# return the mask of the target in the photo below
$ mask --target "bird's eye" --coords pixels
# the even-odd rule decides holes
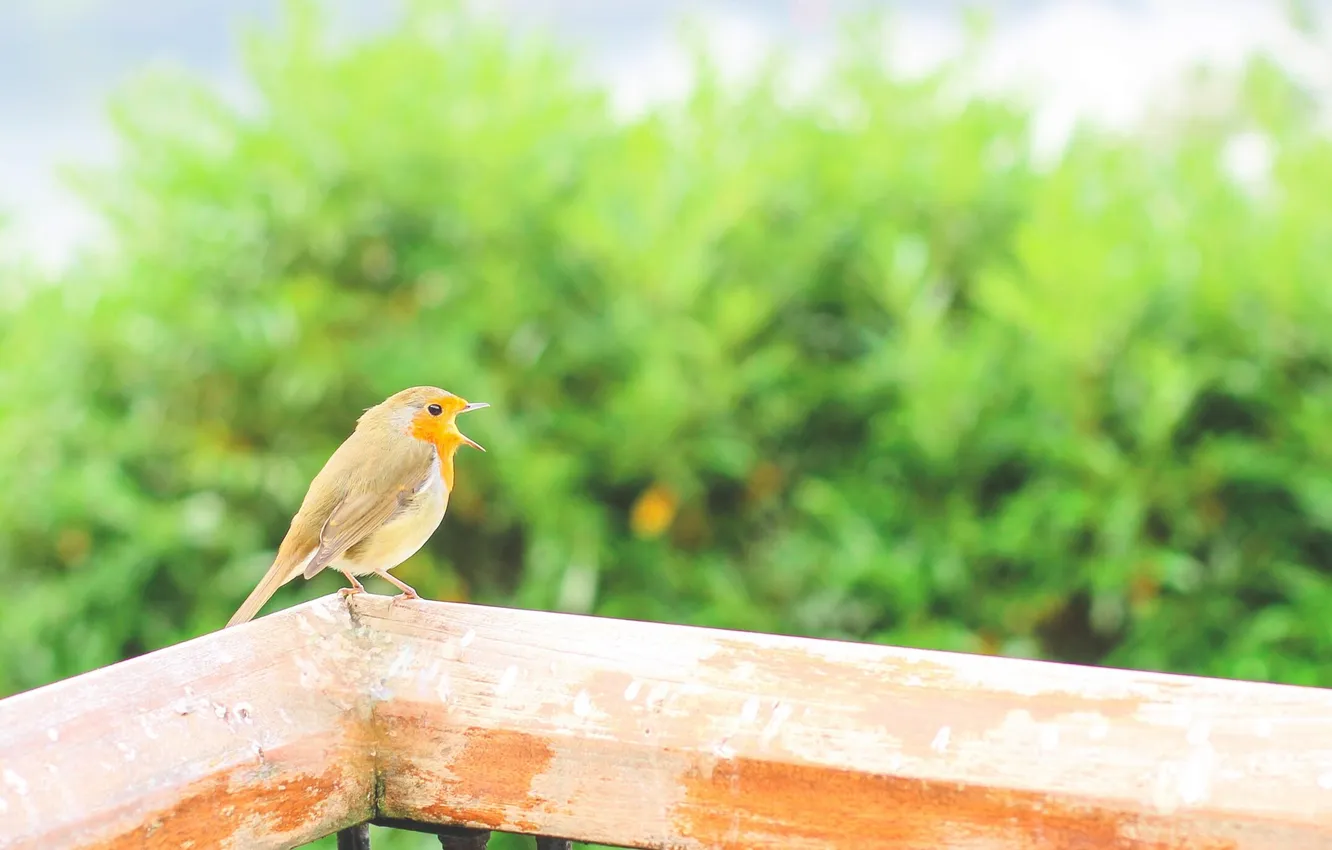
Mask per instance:
[[[442,414],[442,408],[439,404],[431,403],[427,408],[429,413],[434,416],[438,416]]]

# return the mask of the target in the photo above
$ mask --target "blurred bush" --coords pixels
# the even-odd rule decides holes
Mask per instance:
[[[401,387],[429,382],[494,405],[465,426],[490,452],[461,455],[458,491],[440,533],[397,573],[430,597],[1327,686],[1332,602],[1332,148],[1293,83],[1259,62],[1222,98],[1194,98],[1135,135],[1082,129],[1054,162],[1032,159],[1028,105],[960,93],[961,67],[910,80],[885,70],[868,36],[847,41],[834,72],[802,94],[791,94],[781,62],[746,87],[725,87],[702,54],[690,97],[622,120],[568,58],[538,43],[517,41],[439,4],[418,2],[398,29],[334,47],[312,11],[297,6],[284,29],[247,43],[255,99],[236,105],[189,79],[146,78],[114,105],[123,149],[115,171],[83,176],[84,190],[109,224],[109,244],[54,282],[25,271],[24,297],[0,297],[0,582],[0,693],[10,693],[219,628],[265,569],[309,480],[365,408]],[[1271,166],[1252,182],[1230,176],[1235,138],[1266,139]],[[268,610],[335,589],[337,575],[286,587]]]

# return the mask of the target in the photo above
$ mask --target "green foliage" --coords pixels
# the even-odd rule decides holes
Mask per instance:
[[[438,4],[419,3],[399,29],[347,47],[329,47],[315,18],[297,9],[288,30],[249,44],[255,102],[232,106],[193,81],[148,79],[116,106],[124,151],[115,171],[86,182],[111,228],[111,248],[17,303],[0,300],[0,574],[7,596],[0,628],[0,694],[30,687],[220,627],[265,568],[308,481],[364,408],[403,386],[430,382],[493,405],[465,425],[490,452],[459,457],[459,488],[440,534],[397,572],[425,595],[649,619],[1329,686],[1332,531],[1332,230],[1332,149],[1294,87],[1268,64],[1251,67],[1223,110],[1183,112],[1146,135],[1082,129],[1055,163],[1032,161],[1029,108],[1018,102],[958,96],[959,68],[912,81],[891,74],[850,41],[833,73],[800,98],[786,92],[781,64],[746,87],[722,87],[703,59],[690,97],[623,121],[565,57],[537,43],[517,43]],[[1263,134],[1273,155],[1268,180],[1253,187],[1227,176],[1227,146],[1237,131]],[[332,591],[336,575],[284,588],[274,606]]]

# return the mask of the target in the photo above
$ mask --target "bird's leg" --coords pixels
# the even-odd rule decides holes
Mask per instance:
[[[345,570],[341,570],[346,578],[350,581],[352,587],[341,588],[338,592],[344,598],[357,593],[361,593],[365,591],[364,586],[349,572]]]
[[[387,571],[379,572],[380,576],[403,591],[396,599],[415,599],[420,597],[412,587],[390,575]]]

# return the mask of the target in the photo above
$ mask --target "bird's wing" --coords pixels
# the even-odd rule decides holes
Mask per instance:
[[[310,578],[392,517],[403,505],[404,499],[423,483],[430,470],[434,450],[424,444],[393,452],[366,445],[370,438],[357,431],[340,446],[318,474],[280,547],[274,563],[229,622],[229,626],[250,620],[280,587],[300,575]],[[373,468],[366,469],[361,458],[376,457]]]
[[[390,520],[402,510],[430,472],[430,460],[423,462],[420,454],[401,453],[395,468],[381,468],[376,475],[362,478],[362,487],[345,494],[334,508],[320,530],[320,543],[305,566],[305,578],[311,578]]]
[[[318,546],[302,573],[307,580],[311,578],[357,543],[390,520],[403,506],[418,481],[408,485],[401,485],[385,490],[375,490],[349,494],[335,507],[320,532]]]

